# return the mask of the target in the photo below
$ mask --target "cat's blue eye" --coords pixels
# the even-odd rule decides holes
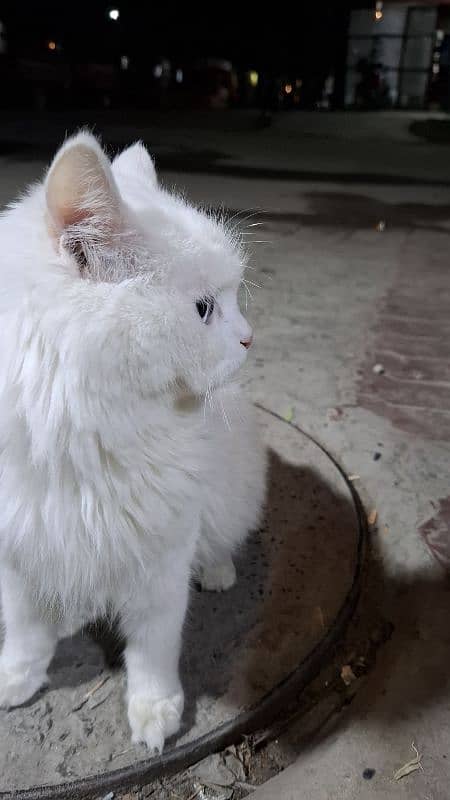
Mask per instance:
[[[200,317],[205,324],[209,322],[212,314],[214,310],[214,298],[210,297],[206,297],[196,302],[196,307]]]

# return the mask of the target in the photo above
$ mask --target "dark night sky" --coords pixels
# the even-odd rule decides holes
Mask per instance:
[[[63,46],[59,56],[70,61],[81,60],[108,61],[120,54],[126,54],[137,62],[165,56],[181,60],[196,57],[226,57],[242,68],[260,68],[317,72],[326,71],[335,60],[347,26],[346,2],[314,2],[290,4],[264,4],[243,3],[239,6],[222,4],[199,5],[168,3],[135,3],[119,0],[115,3],[96,2],[65,2],[61,1],[24,4],[3,2],[0,15],[6,26],[11,53],[39,57],[51,38]],[[112,7],[120,8],[120,22],[114,23],[107,18],[107,10]]]

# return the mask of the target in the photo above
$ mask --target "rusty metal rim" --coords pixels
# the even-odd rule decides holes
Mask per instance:
[[[352,583],[336,616],[323,638],[301,662],[295,670],[278,684],[255,706],[194,741],[175,748],[161,757],[153,757],[119,769],[60,784],[37,786],[26,789],[0,792],[0,800],[75,800],[101,795],[107,792],[126,789],[139,784],[143,785],[158,777],[168,776],[187,768],[209,755],[235,743],[242,737],[269,725],[280,715],[280,708],[286,707],[293,698],[305,689],[318,673],[335,645],[343,635],[355,608],[360,592],[368,530],[366,515],[359,495],[336,458],[317,440],[298,426],[256,402],[257,408],[291,427],[314,444],[329,458],[344,480],[352,497],[357,518],[358,534],[355,569]]]

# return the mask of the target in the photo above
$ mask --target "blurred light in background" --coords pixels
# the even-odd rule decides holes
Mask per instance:
[[[54,51],[56,50],[56,43],[52,40],[48,42],[47,46],[49,50]]]
[[[380,22],[383,17],[383,2],[380,0],[377,1],[379,2],[376,2],[375,13],[375,20]]]
[[[175,81],[178,83],[182,83],[183,79],[183,70],[181,69],[177,69],[175,75]]]
[[[117,22],[120,16],[120,12],[119,9],[115,8],[113,8],[109,10],[108,15],[110,19]]]
[[[257,71],[253,70],[251,70],[248,74],[249,82],[252,87],[256,88],[258,85],[259,79],[259,75]]]
[[[288,83],[286,84],[285,85],[284,90],[287,95],[291,94],[293,89],[292,84]]]
[[[129,57],[126,55],[122,55],[120,59],[120,63],[122,71],[123,70],[127,70],[129,67]]]
[[[155,78],[161,78],[163,72],[163,68],[161,64],[156,64],[153,70],[153,74]]]

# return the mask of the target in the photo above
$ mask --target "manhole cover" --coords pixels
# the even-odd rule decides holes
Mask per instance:
[[[329,454],[303,432],[262,408],[258,412],[271,457],[267,514],[263,528],[253,536],[238,558],[238,584],[225,594],[211,594],[192,589],[182,657],[182,675],[187,701],[182,732],[167,743],[163,757],[150,759],[144,747],[131,745],[124,701],[124,675],[121,668],[108,666],[105,643],[85,632],[61,642],[50,670],[51,687],[26,707],[0,713],[0,753],[1,797],[63,797],[99,793],[145,780],[186,766],[251,731],[278,715],[290,692],[300,689],[313,677],[334,641],[339,637],[355,603],[359,582],[364,525],[357,496]]]

